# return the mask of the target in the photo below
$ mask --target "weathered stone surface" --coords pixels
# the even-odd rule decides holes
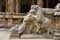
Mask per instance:
[[[13,0],[6,0],[7,6],[6,4],[7,7],[6,8],[7,10],[6,11],[10,13],[8,14],[13,14],[14,10],[13,5],[14,7],[14,3]]]
[[[20,34],[18,33],[12,33],[10,36],[11,40],[13,38],[19,38]]]
[[[31,38],[27,39],[21,38],[14,38],[10,39],[9,36],[10,38],[10,32],[8,31],[1,31],[0,29],[0,40],[53,40],[55,39],[51,39],[41,38]],[[23,35],[20,37],[29,36],[31,37],[34,36],[37,37],[35,36],[40,37],[38,36],[42,37],[39,35],[38,35],[26,34],[27,35]]]
[[[42,28],[45,27],[46,27],[48,31],[48,33],[49,35],[49,32],[54,33],[53,30],[52,25],[51,27],[52,20],[49,18],[44,16],[44,10],[40,7],[37,5],[33,5],[32,4],[31,9],[28,13],[30,13],[26,15],[28,16],[25,16],[22,24],[12,29],[13,34],[14,33],[18,33],[19,34],[23,32],[26,33],[32,33],[30,32],[36,33],[42,30],[40,30],[42,26]],[[50,9],[50,11],[49,14],[51,11]],[[48,11],[47,9],[46,11]]]
[[[32,4],[31,9],[28,13],[30,14],[26,14],[28,15],[24,17],[23,23],[19,24],[21,25],[17,25],[14,27],[12,27],[11,32],[14,34],[12,34],[13,36],[16,32],[16,34],[20,34],[23,32],[24,33],[29,33],[27,34],[34,33],[34,34],[39,33],[40,35],[41,31],[40,33],[41,29],[41,28],[45,27],[49,29],[47,29],[48,31],[48,35],[50,31],[51,32],[53,33],[53,31],[51,27],[51,20],[48,18],[44,16],[42,8],[37,5],[33,5]],[[18,36],[19,35],[17,35],[17,36]]]

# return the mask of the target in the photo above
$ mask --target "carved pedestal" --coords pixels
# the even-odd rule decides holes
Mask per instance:
[[[54,39],[56,40],[60,40],[60,30],[55,30]]]
[[[55,40],[60,40],[60,12],[55,12],[54,16],[55,16],[56,25],[55,29],[56,28],[55,30],[54,37]]]
[[[19,38],[20,34],[18,33],[12,33],[10,36],[10,38]]]

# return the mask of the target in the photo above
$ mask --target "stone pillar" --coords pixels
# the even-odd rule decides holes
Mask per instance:
[[[19,14],[19,0],[16,0],[16,14]]]
[[[14,0],[6,0],[6,12],[9,12],[6,14],[12,14],[14,11]]]
[[[12,19],[8,19],[8,28],[11,28],[13,24],[13,20]]]
[[[0,7],[0,13],[1,11],[1,5]]]
[[[38,6],[43,7],[43,0],[37,0],[37,5],[40,5]]]

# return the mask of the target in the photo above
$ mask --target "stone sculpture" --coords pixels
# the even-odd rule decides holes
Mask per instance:
[[[37,5],[33,5],[32,4],[31,9],[28,13],[27,16],[24,17],[23,22],[24,23],[22,23],[18,26],[17,27],[13,27],[11,30],[11,32],[16,33],[13,31],[17,31],[18,35],[19,34],[23,33],[21,32],[26,33],[41,33],[41,30],[40,29],[44,27],[48,27],[48,35],[50,31],[51,32],[54,32],[52,31],[51,31],[51,27],[53,27],[48,25],[51,25],[51,21],[52,22],[49,18],[45,17],[43,12],[42,8]]]
[[[42,28],[42,23],[44,27],[46,24],[47,28],[51,23],[51,20],[48,18],[44,16],[42,8],[37,5],[33,5],[32,4],[31,9],[28,13],[27,16],[25,16],[22,24],[17,28],[15,27],[19,32],[23,30],[26,32],[24,33],[30,33],[33,29],[35,32],[39,32],[40,28],[41,26]],[[34,27],[36,27],[36,30],[34,30]],[[13,28],[12,30],[14,30]]]

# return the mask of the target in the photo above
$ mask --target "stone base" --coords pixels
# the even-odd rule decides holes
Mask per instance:
[[[10,38],[20,38],[20,34],[18,33],[12,33],[10,36]]]
[[[57,31],[54,35],[54,39],[56,40],[60,40],[60,33],[57,33]]]
[[[60,37],[54,37],[54,40],[60,40]]]
[[[25,34],[21,35],[20,39],[34,39],[39,38],[43,38],[42,35],[32,34]]]

